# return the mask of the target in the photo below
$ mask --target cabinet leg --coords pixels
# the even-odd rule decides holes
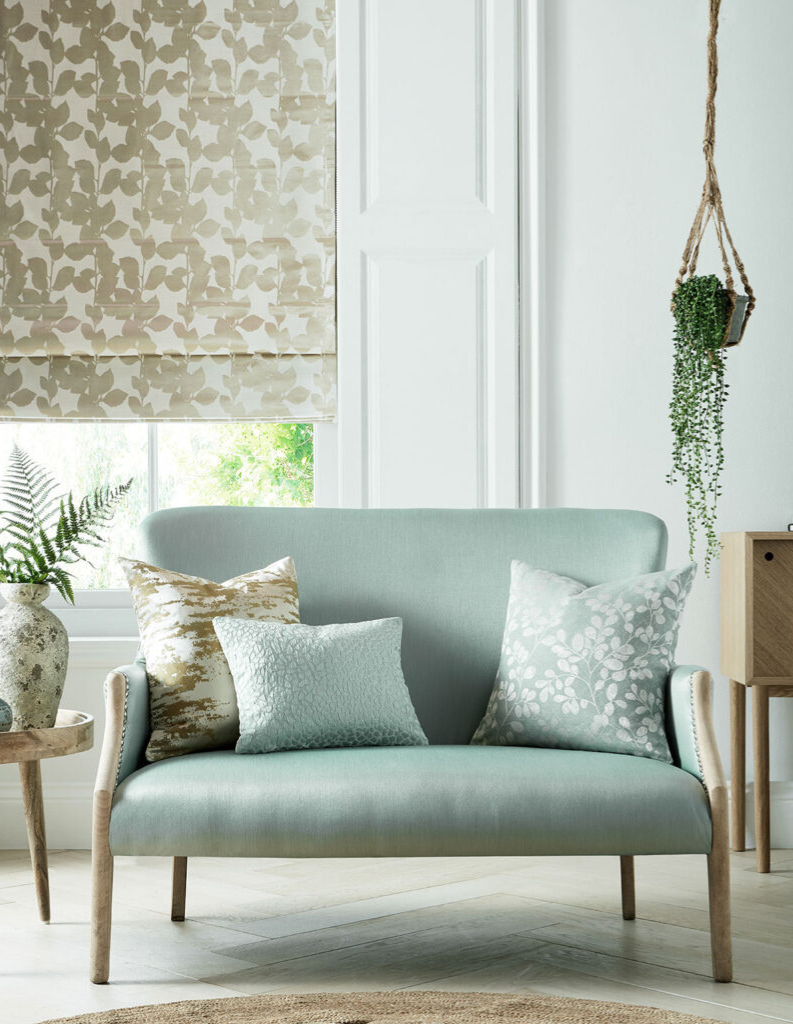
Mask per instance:
[[[730,680],[731,757],[732,830],[732,849],[739,852],[745,850],[745,752],[746,714],[745,687],[734,680]]]
[[[19,763],[23,799],[31,858],[40,917],[47,924],[50,920],[50,904],[47,853],[40,765],[40,761],[28,761]]]
[[[761,685],[753,685],[752,692],[754,762],[754,785],[756,852],[756,868],[759,873],[768,873],[770,869],[770,793],[769,770],[769,698],[767,688]]]

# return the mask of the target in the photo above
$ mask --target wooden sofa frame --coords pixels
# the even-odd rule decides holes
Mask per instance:
[[[728,793],[726,781],[719,754],[712,720],[711,677],[706,671],[695,671],[691,677],[691,695],[694,726],[701,772],[710,805],[712,824],[712,848],[707,857],[713,980],[728,983],[732,978]],[[109,843],[110,817],[123,743],[127,681],[120,671],[109,673],[106,684],[106,726],[94,793],[92,875],[93,884],[90,971],[91,981],[98,984],[107,982],[109,974],[113,879],[113,858]],[[633,920],[636,916],[634,856],[621,856],[620,861],[622,915],[625,920]],[[183,921],[185,916],[187,857],[175,856],[173,860],[172,921]]]

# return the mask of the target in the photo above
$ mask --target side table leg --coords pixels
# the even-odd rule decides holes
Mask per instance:
[[[39,910],[41,920],[47,924],[50,920],[50,904],[47,853],[41,779],[40,762],[36,761],[20,762],[19,766],[29,845]]]
[[[769,771],[769,697],[767,687],[760,685],[753,685],[752,690],[754,760],[754,785],[756,852],[756,870],[760,873],[770,873],[770,794]]]
[[[730,680],[731,755],[732,826],[732,849],[737,852],[745,851],[745,754],[746,732],[746,714],[745,687],[734,680]]]

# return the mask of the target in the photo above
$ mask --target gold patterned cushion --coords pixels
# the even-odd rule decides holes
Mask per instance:
[[[239,718],[232,675],[213,626],[213,617],[226,616],[284,623],[299,623],[298,589],[294,563],[289,556],[262,569],[219,583],[166,570],[132,559],[119,559],[132,592],[148,674],[150,695],[151,735],[146,752],[147,760],[154,761],[180,754],[233,746],[239,736]]]

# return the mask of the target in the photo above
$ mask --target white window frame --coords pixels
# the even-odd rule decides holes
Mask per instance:
[[[102,589],[89,589],[74,589],[75,602],[74,606],[55,593],[48,603],[60,613],[72,609],[88,612],[95,610],[107,611],[132,608],[130,592],[124,588]],[[147,514],[151,514],[159,508],[158,453],[158,425],[150,422],[147,426],[147,487],[148,503]]]
[[[74,606],[54,592],[46,602],[63,621],[71,637],[111,637],[126,638],[138,635],[130,592],[126,589],[76,589]],[[335,506],[337,502],[336,474],[335,470],[336,424],[316,423],[314,429],[315,505]],[[148,515],[159,509],[158,462],[158,425],[150,423],[147,436]],[[323,472],[321,467],[325,467],[329,472]]]

